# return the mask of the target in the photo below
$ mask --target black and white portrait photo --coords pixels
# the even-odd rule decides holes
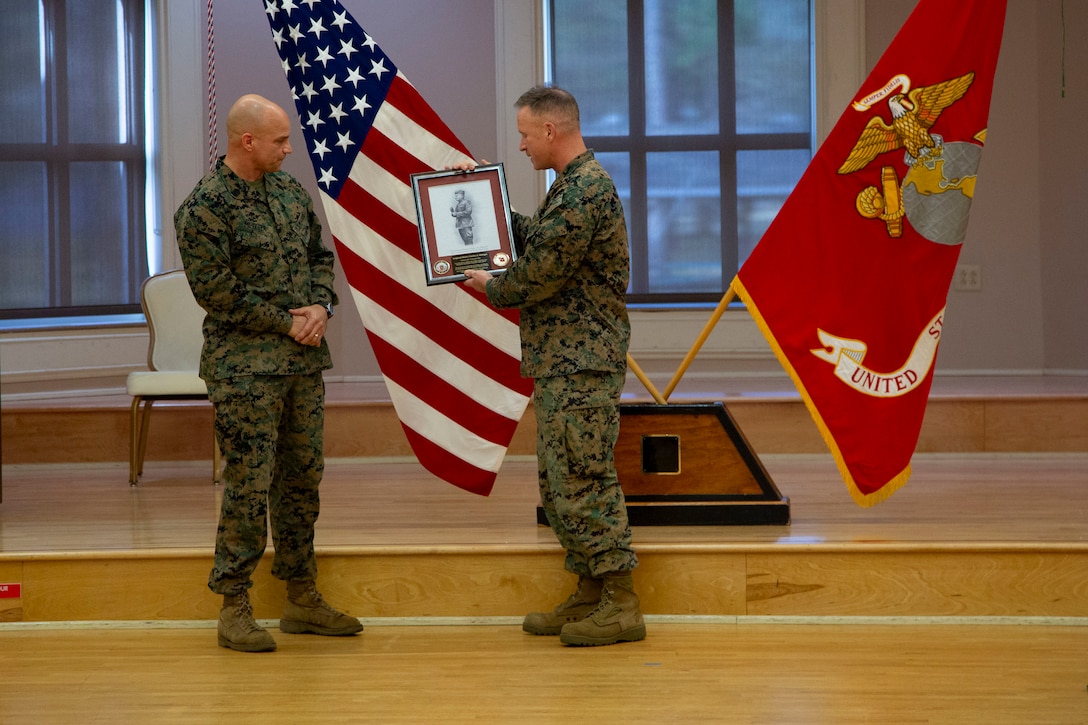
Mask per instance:
[[[445,185],[432,190],[432,197],[448,193],[448,223],[442,223],[436,217],[435,232],[437,249],[439,256],[447,256],[498,249],[499,239],[495,219],[496,214],[490,180],[481,179],[475,181],[467,180],[461,183]],[[437,199],[431,199],[436,204],[434,214],[438,215]]]

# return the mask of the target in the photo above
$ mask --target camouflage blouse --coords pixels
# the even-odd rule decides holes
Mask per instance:
[[[320,347],[301,346],[288,335],[293,320],[287,310],[314,304],[335,303],[333,284],[333,253],[322,244],[321,227],[308,192],[286,172],[265,173],[260,181],[249,183],[233,173],[220,157],[215,170],[204,177],[174,215],[175,229],[186,274],[198,302],[207,312],[203,327],[205,340],[201,362],[200,376],[208,380],[263,374],[276,375],[310,373],[331,367],[331,356],[324,341]]]
[[[571,374],[580,371],[625,372],[630,330],[625,298],[629,275],[629,253],[623,209],[613,182],[589,150],[571,161],[556,179],[533,217],[513,213],[514,241],[520,257],[507,271],[488,282],[487,299],[498,308],[519,307],[523,376],[537,378]]]

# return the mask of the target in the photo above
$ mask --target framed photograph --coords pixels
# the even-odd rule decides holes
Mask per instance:
[[[437,171],[410,175],[416,207],[422,252],[428,285],[462,281],[466,279],[464,271],[470,269],[483,270],[495,275],[505,271],[516,259],[506,183],[502,164],[479,166],[473,171]]]

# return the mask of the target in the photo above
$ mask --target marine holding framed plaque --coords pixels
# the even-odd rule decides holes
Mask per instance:
[[[510,207],[502,163],[477,166],[473,171],[448,170],[411,174],[411,181],[415,202],[427,284],[433,285],[466,280],[464,270],[473,269],[486,271],[494,275],[505,271],[517,257],[513,242]]]

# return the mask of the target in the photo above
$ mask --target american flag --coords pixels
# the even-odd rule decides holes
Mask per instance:
[[[473,493],[489,495],[517,425],[527,405],[533,382],[520,377],[520,344],[516,313],[495,311],[483,297],[459,284],[426,285],[410,174],[441,169],[473,157],[369,35],[336,0],[264,0],[265,12],[292,93],[335,247],[397,414],[417,459],[433,475]]]

